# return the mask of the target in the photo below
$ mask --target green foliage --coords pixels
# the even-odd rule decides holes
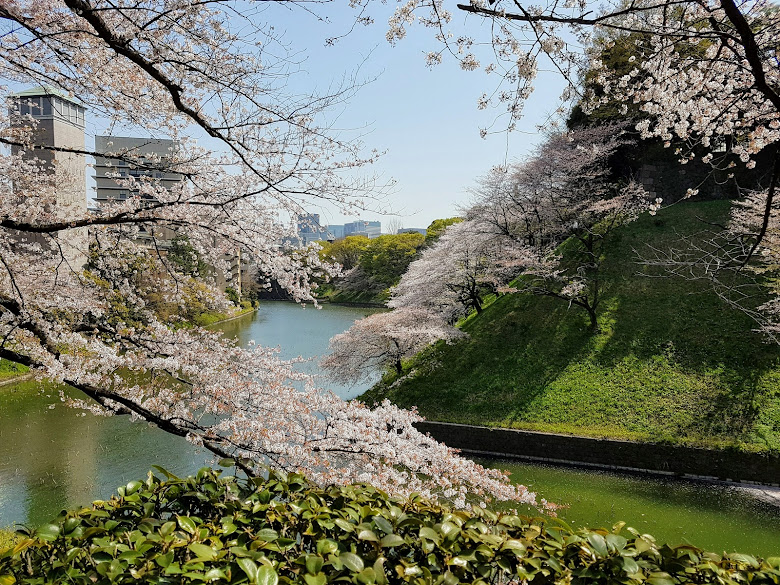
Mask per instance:
[[[388,288],[397,284],[410,263],[415,259],[417,252],[424,242],[426,237],[421,234],[415,232],[390,235],[385,235],[369,240],[368,245],[361,254],[359,262],[360,266],[376,286],[383,288]]]
[[[361,398],[368,403],[387,398],[404,407],[416,406],[424,417],[436,420],[593,436],[666,442],[719,448],[727,446],[750,451],[780,451],[780,348],[754,332],[755,323],[746,315],[724,304],[705,282],[649,277],[659,271],[637,264],[637,253],[650,254],[649,244],[660,250],[678,244],[681,236],[697,234],[709,223],[721,223],[731,205],[725,201],[678,204],[614,231],[604,252],[602,301],[598,313],[598,332],[589,331],[587,315],[554,299],[517,294],[500,296],[480,315],[471,317],[461,326],[471,337],[450,346],[439,344],[420,355],[409,366],[410,373],[402,381],[386,380]]]
[[[208,272],[208,266],[202,259],[190,242],[186,235],[176,235],[170,242],[167,254],[167,259],[175,266],[177,270],[183,274],[196,277],[205,277]]]
[[[4,550],[15,545],[18,540],[19,540],[19,536],[9,529],[0,529],[0,551]]]
[[[370,241],[366,236],[350,236],[333,242],[318,242],[321,247],[319,254],[320,258],[325,261],[338,263],[344,271],[350,270],[358,265],[363,251],[367,248]]]
[[[227,297],[234,305],[239,306],[240,304],[240,300],[238,292],[234,288],[230,287],[226,287],[224,292]]]
[[[448,226],[462,222],[464,218],[456,217],[450,217],[452,218],[438,219],[435,220],[428,226],[425,237],[425,245],[428,246],[432,245],[441,235]]]
[[[319,298],[326,298],[332,302],[367,304],[383,304],[389,296],[389,288],[396,285],[425,242],[425,236],[418,233],[406,233],[402,234],[385,235],[372,239],[360,236],[350,236],[332,243],[324,243],[319,253],[323,260],[340,263],[345,271],[353,271],[346,277],[338,278],[330,283],[323,283],[317,291]]]
[[[301,475],[270,475],[269,479],[238,480],[204,468],[194,477],[179,479],[159,468],[164,480],[150,473],[147,481],[131,481],[112,500],[61,514],[58,518],[34,531],[23,530],[13,548],[0,552],[0,585],[64,583],[99,585],[112,583],[183,584],[208,582],[265,585],[291,584],[322,585],[329,583],[442,585],[504,583],[519,579],[533,584],[578,583],[673,585],[680,583],[780,583],[780,559],[763,560],[744,554],[717,555],[689,546],[658,546],[652,538],[618,524],[611,530],[572,530],[560,521],[482,510],[458,512],[416,496],[407,499],[393,498],[367,485],[311,487]]]

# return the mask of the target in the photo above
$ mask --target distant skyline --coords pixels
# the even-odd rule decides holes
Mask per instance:
[[[327,20],[292,12],[282,6],[267,6],[256,9],[257,19],[248,12],[245,18],[270,21],[299,63],[300,71],[291,75],[285,83],[302,94],[318,90],[322,92],[355,74],[359,82],[366,82],[348,101],[330,112],[335,129],[347,136],[360,136],[366,150],[386,151],[375,164],[363,168],[360,175],[376,175],[378,184],[394,183],[382,201],[368,201],[365,209],[343,213],[328,204],[306,205],[306,212],[321,214],[323,224],[343,224],[359,219],[378,219],[384,226],[394,222],[406,228],[425,228],[435,219],[456,215],[459,207],[469,204],[469,190],[491,167],[523,158],[541,139],[536,126],[550,117],[559,105],[563,82],[557,74],[541,72],[517,130],[511,133],[500,132],[481,139],[479,129],[490,125],[501,112],[491,109],[477,110],[477,101],[483,92],[494,90],[494,82],[481,71],[465,72],[450,58],[432,69],[425,66],[425,53],[437,47],[432,31],[417,24],[410,27],[408,35],[394,47],[385,40],[386,20],[397,4],[389,2],[383,17],[378,15],[373,26],[358,26],[332,46],[325,46],[326,39],[349,31],[354,12],[345,6],[327,4],[316,7]],[[136,136],[132,128],[111,127],[95,112],[86,113],[87,150],[94,147],[94,135]],[[94,172],[87,171],[87,201],[94,199]],[[455,13],[453,29],[464,20],[465,16]],[[206,146],[208,137],[197,137]],[[394,213],[381,213],[389,207]]]

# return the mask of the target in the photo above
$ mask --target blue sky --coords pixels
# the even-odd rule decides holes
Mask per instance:
[[[490,125],[499,112],[476,109],[477,100],[482,93],[493,89],[495,82],[480,71],[465,72],[451,59],[432,69],[426,67],[424,55],[437,47],[432,31],[417,24],[409,28],[407,37],[393,47],[385,39],[387,18],[396,7],[391,1],[386,6],[379,4],[375,23],[367,27],[359,26],[334,46],[324,47],[325,39],[347,30],[354,11],[333,3],[314,8],[331,22],[320,22],[315,17],[280,9],[274,20],[275,29],[294,47],[305,51],[303,67],[306,73],[294,83],[311,84],[323,90],[360,66],[359,77],[373,80],[360,90],[340,112],[336,125],[343,128],[364,129],[366,146],[388,152],[366,172],[378,173],[380,180],[396,180],[395,187],[384,203],[399,215],[380,215],[368,211],[361,215],[366,219],[381,219],[384,225],[395,216],[406,227],[426,227],[433,219],[455,215],[458,206],[469,201],[468,188],[492,166],[520,158],[539,140],[536,126],[557,108],[563,83],[555,74],[540,73],[537,88],[526,107],[524,117],[517,132],[490,135],[485,139],[480,138],[479,129]],[[322,214],[322,223],[342,223],[355,217],[330,209],[311,209]],[[456,29],[467,21],[462,14],[454,14],[452,26]],[[480,22],[472,17],[467,24],[480,27]]]
[[[557,108],[564,81],[556,74],[540,71],[534,94],[527,103],[518,129],[512,133],[498,132],[481,139],[479,129],[490,126],[501,112],[476,109],[479,96],[495,89],[495,81],[481,71],[464,72],[452,58],[431,69],[425,65],[425,53],[438,48],[432,31],[416,24],[408,28],[407,37],[392,47],[386,40],[387,20],[397,5],[394,1],[374,4],[375,23],[369,27],[358,26],[333,46],[325,46],[326,39],[349,31],[356,12],[338,2],[308,5],[315,14],[270,3],[247,4],[246,17],[255,23],[270,22],[300,63],[300,71],[287,81],[298,92],[324,91],[356,73],[358,80],[366,82],[349,101],[331,112],[337,128],[345,130],[345,135],[361,136],[367,150],[387,151],[375,164],[365,168],[363,175],[376,175],[379,183],[395,182],[382,202],[368,201],[366,212],[344,214],[332,207],[311,205],[310,212],[321,214],[321,224],[339,224],[359,218],[381,220],[384,228],[393,219],[404,227],[426,227],[434,219],[456,215],[459,206],[469,203],[468,190],[490,167],[522,158],[540,139],[537,129]],[[455,5],[452,29],[457,31],[487,25],[484,21],[458,13]],[[92,146],[92,135],[107,133],[105,121],[94,115],[87,122],[87,148]],[[132,130],[115,128],[114,133],[137,135]],[[395,213],[382,214],[387,208]]]

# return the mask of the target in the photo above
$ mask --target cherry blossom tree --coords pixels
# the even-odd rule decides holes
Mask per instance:
[[[437,45],[426,57],[433,66],[450,55],[468,72],[482,69],[496,80],[479,100],[478,107],[497,106],[507,129],[514,129],[541,69],[557,70],[568,82],[561,99],[580,101],[586,111],[607,104],[623,104],[623,111],[638,108],[642,115],[636,125],[643,138],[657,137],[676,152],[682,164],[697,157],[717,168],[727,170],[741,164],[751,170],[762,158],[766,171],[758,180],[763,186],[750,195],[750,204],[735,211],[736,217],[717,245],[724,252],[715,263],[709,253],[702,258],[708,269],[743,271],[756,267],[761,270],[780,265],[770,242],[778,211],[776,201],[780,177],[780,11],[772,0],[650,0],[610,1],[598,5],[584,0],[530,4],[517,0],[471,0],[451,8],[467,16],[464,29],[453,29],[452,13],[442,0],[410,0],[398,6],[389,23],[388,40],[395,43],[405,36],[407,27],[416,22],[433,29]],[[601,60],[603,49],[621,43],[631,66],[627,71],[610,70]],[[579,85],[586,70],[592,72],[586,92]]]
[[[478,229],[474,223],[466,221],[449,225],[431,247],[424,249],[420,258],[411,263],[398,285],[391,290],[391,298],[387,305],[393,309],[410,308],[422,308],[432,311],[451,323],[472,311],[482,312],[484,295],[495,291],[505,279],[502,266],[505,251],[497,241]]]
[[[419,308],[405,307],[387,312],[377,313],[357,321],[349,330],[333,337],[330,341],[329,348],[330,352],[321,363],[334,379],[350,383],[354,383],[372,378],[378,370],[386,367],[392,369],[397,375],[402,375],[402,360],[409,359],[430,344],[438,340],[445,340],[448,344],[466,335],[454,327],[445,323],[440,316],[428,310]]]
[[[41,145],[35,120],[24,113],[24,97],[10,102],[10,113],[0,112],[0,140],[8,149],[0,153],[0,357],[31,367],[36,375],[66,384],[85,394],[69,403],[99,414],[127,414],[236,461],[246,473],[261,473],[266,465],[303,472],[318,483],[371,482],[394,493],[419,492],[467,505],[471,497],[535,502],[535,496],[497,472],[486,470],[415,430],[416,414],[384,403],[372,409],[316,388],[310,379],[268,348],[243,348],[211,331],[177,326],[176,320],[163,320],[148,303],[150,290],[173,306],[187,301],[187,278],[160,251],[156,234],[166,230],[185,235],[194,252],[210,265],[226,268],[224,258],[239,249],[299,301],[311,300],[311,277],[331,271],[313,249],[294,251],[279,245],[290,232],[279,220],[296,215],[312,200],[328,200],[348,207],[368,186],[347,173],[372,161],[361,146],[328,132],[328,108],[351,93],[350,86],[326,95],[296,94],[286,82],[296,63],[275,36],[274,27],[248,4],[221,0],[0,0],[0,73],[6,94],[10,87],[44,85],[50,91],[76,99],[111,126],[132,127],[136,132],[175,139],[179,146],[164,159],[141,158],[128,151],[110,152],[109,157],[143,169],[178,173],[183,181],[167,189],[156,178],[116,177],[117,183],[136,194],[126,200],[108,202],[92,213],[80,205],[60,206],[62,188],[78,181],[78,167],[47,162],[55,155],[95,156],[78,143],[52,147]],[[138,235],[153,235],[150,251],[164,269],[140,276]],[[95,255],[83,270],[83,240],[70,236],[88,231]]]
[[[600,274],[607,238],[615,228],[634,219],[651,205],[643,188],[630,180],[617,182],[610,176],[609,157],[626,141],[622,136],[624,128],[619,125],[604,125],[549,135],[533,157],[508,169],[496,168],[482,178],[474,191],[475,203],[466,216],[483,237],[493,237],[504,250],[512,250],[501,261],[510,277],[519,276],[511,290],[553,297],[582,308],[588,313],[591,327],[597,327],[597,310],[603,283]]]

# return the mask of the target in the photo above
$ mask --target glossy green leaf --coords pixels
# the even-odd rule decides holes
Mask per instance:
[[[316,555],[308,555],[305,562],[307,573],[314,575],[320,573],[322,569],[324,563],[324,559],[320,556]]]
[[[375,571],[372,567],[367,567],[360,572],[357,576],[357,580],[365,585],[373,585],[377,580]]]
[[[374,516],[372,519],[374,523],[380,530],[386,534],[390,534],[393,533],[393,526],[388,520],[381,516]]]
[[[636,561],[631,557],[622,557],[622,562],[623,570],[628,574],[634,574],[638,572],[640,568]]]
[[[323,572],[315,575],[305,574],[304,579],[306,585],[324,585],[327,583],[327,579]]]
[[[198,559],[209,560],[209,561],[213,560],[217,558],[217,552],[209,546],[201,543],[193,543],[188,546],[188,549],[194,553]]]
[[[358,534],[358,538],[359,540],[375,542],[379,542],[379,539],[375,533],[371,530],[361,530]]]
[[[587,541],[596,553],[598,555],[602,557],[607,557],[608,551],[607,544],[603,536],[597,533],[592,533],[588,535]]]
[[[405,540],[400,536],[396,534],[389,534],[380,539],[380,545],[385,548],[401,546],[405,544]]]
[[[267,565],[263,565],[257,570],[256,581],[257,585],[278,585],[279,578],[277,573],[275,569]]]
[[[60,526],[55,524],[45,524],[36,530],[35,535],[38,538],[45,541],[52,541],[56,540],[60,533]]]
[[[341,552],[338,557],[345,566],[352,571],[357,573],[363,570],[364,566],[363,560],[355,554],[347,552]]]
[[[248,558],[238,558],[236,561],[240,568],[242,569],[249,579],[250,583],[257,583],[258,566],[254,561]]]
[[[336,541],[329,539],[321,539],[317,541],[317,553],[320,555],[327,555],[336,552],[338,549],[338,544]]]
[[[278,532],[272,529],[262,529],[257,532],[256,536],[257,538],[266,542],[272,542],[276,541],[279,537]]]
[[[194,521],[189,517],[176,515],[177,523],[180,528],[186,532],[190,534],[194,534],[196,530],[196,525]]]

